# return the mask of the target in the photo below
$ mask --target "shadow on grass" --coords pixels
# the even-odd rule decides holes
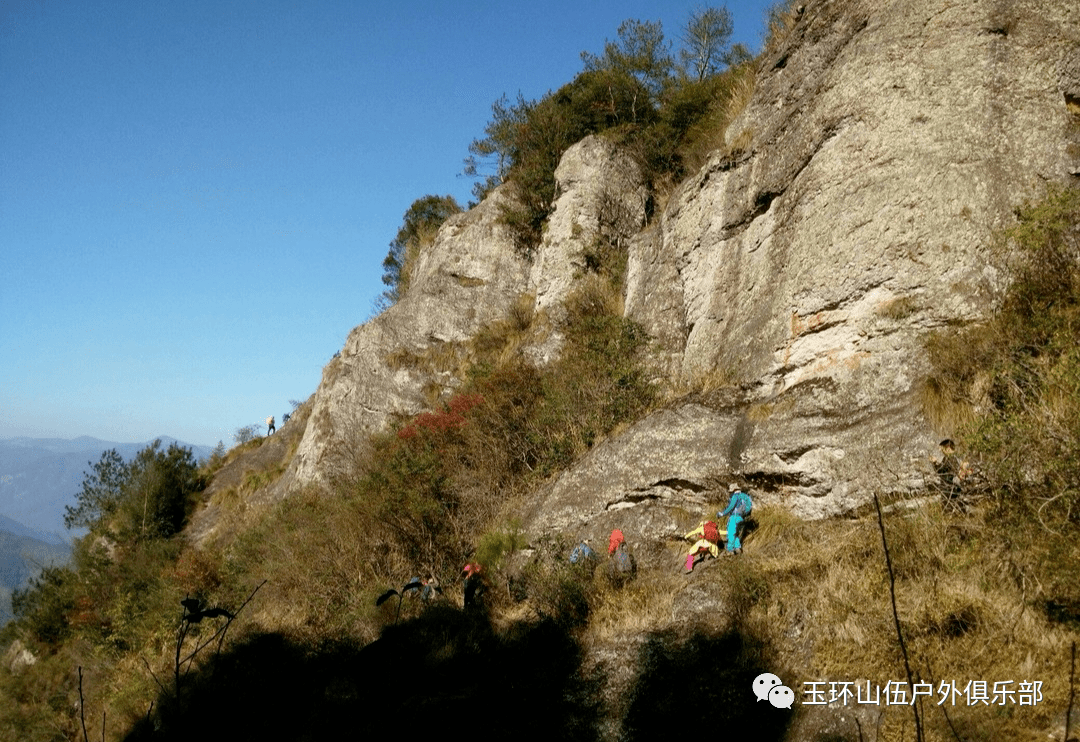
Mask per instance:
[[[426,731],[497,734],[505,733],[509,739],[595,740],[599,681],[580,679],[581,651],[571,636],[553,622],[526,625],[496,634],[483,614],[469,615],[451,607],[429,609],[421,617],[387,628],[380,639],[364,647],[339,642],[316,647],[301,646],[278,634],[259,635],[239,643],[186,678],[179,696],[163,694],[155,706],[154,717],[135,726],[126,740],[257,739],[264,740],[373,739],[375,735]]]
[[[682,637],[670,632],[653,635],[640,649],[637,663],[639,676],[630,694],[629,706],[623,723],[625,740],[658,740],[693,730],[691,736],[721,737],[735,739],[751,739],[760,742],[784,740],[793,719],[794,710],[776,708],[766,701],[758,701],[752,691],[754,679],[762,673],[777,673],[778,669],[770,661],[770,653],[763,642],[750,635],[731,630],[718,636],[696,633]]]
[[[455,734],[517,740],[598,740],[603,725],[605,678],[600,668],[584,669],[582,649],[570,631],[554,621],[516,625],[497,633],[483,614],[470,615],[452,607],[436,607],[417,618],[386,629],[380,639],[364,647],[340,641],[316,647],[302,646],[278,634],[257,635],[241,642],[185,678],[180,695],[161,694],[152,716],[133,727],[125,740],[259,739],[266,740],[373,739],[376,735],[434,731],[451,740]],[[754,740],[780,740],[784,735],[792,713],[752,702],[752,679],[770,669],[759,644],[734,632],[717,637],[696,635],[684,640],[661,634],[648,641],[638,658],[639,676],[629,698],[624,738],[632,740],[661,739],[676,731],[752,732]]]

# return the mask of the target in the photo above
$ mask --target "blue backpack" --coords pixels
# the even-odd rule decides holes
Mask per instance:
[[[736,506],[735,512],[741,516],[745,517],[749,515],[752,509],[752,500],[748,494],[741,491],[737,493],[738,503]]]
[[[570,555],[569,560],[571,564],[577,564],[596,559],[596,554],[588,544],[581,542],[573,549]]]
[[[731,496],[728,507],[722,512],[717,512],[717,518],[723,517],[723,512],[726,512],[730,507],[732,515],[736,515],[744,518],[750,514],[752,510],[752,501],[749,495],[742,491],[735,491]]]

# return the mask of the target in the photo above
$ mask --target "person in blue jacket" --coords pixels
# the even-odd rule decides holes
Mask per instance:
[[[731,555],[741,554],[741,543],[738,533],[739,526],[752,511],[752,501],[750,496],[739,488],[737,484],[731,484],[729,488],[730,498],[728,505],[723,511],[717,513],[718,518],[728,517],[727,528],[726,554]]]

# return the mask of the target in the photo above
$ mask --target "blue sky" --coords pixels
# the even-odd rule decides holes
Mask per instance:
[[[469,142],[480,135],[500,94],[534,98],[571,80],[581,68],[580,51],[599,53],[624,19],[659,20],[673,41],[697,2],[433,3],[158,0],[58,2],[3,0],[0,17],[0,437],[89,435],[107,440],[140,442],[165,434],[195,444],[231,443],[235,429],[290,410],[288,400],[305,400],[318,386],[322,367],[343,344],[348,332],[370,316],[381,285],[381,262],[411,202],[426,194],[451,194],[465,205],[473,182],[460,175]],[[759,50],[767,2],[730,3],[736,40]]]

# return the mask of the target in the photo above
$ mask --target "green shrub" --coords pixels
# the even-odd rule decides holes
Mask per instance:
[[[1035,583],[1043,609],[1065,621],[1080,620],[1080,596],[1070,587],[1080,566],[1080,555],[1071,546],[1080,535],[1080,259],[1080,188],[1054,189],[1041,201],[1017,209],[1017,224],[1005,232],[998,248],[999,262],[1012,280],[999,309],[986,324],[932,336],[929,344],[931,371],[925,386],[931,420],[952,422],[956,427],[948,431],[961,442],[962,455],[975,463],[976,473],[970,484],[989,498],[989,515],[1002,530],[1003,542],[1019,581]]]
[[[536,546],[536,552],[522,570],[516,586],[519,594],[528,600],[529,604],[540,617],[554,621],[558,624],[568,628],[582,625],[587,621],[590,613],[590,602],[594,593],[593,571],[586,565],[571,565],[568,560],[571,545],[563,536],[540,538]]]
[[[390,250],[382,263],[384,271],[382,282],[389,287],[383,293],[381,299],[385,305],[396,303],[407,291],[417,259],[423,248],[433,243],[439,228],[447,219],[463,210],[451,195],[442,196],[427,195],[414,201],[403,217],[403,222],[390,246]]]
[[[554,172],[565,150],[589,134],[609,132],[637,156],[653,183],[677,181],[701,165],[708,152],[724,144],[724,131],[747,97],[747,80],[752,80],[748,55],[744,48],[727,49],[728,33],[705,38],[723,24],[725,11],[714,9],[693,13],[685,37],[688,48],[683,69],[677,68],[659,23],[628,20],[619,27],[618,40],[606,42],[603,55],[582,54],[586,68],[569,83],[537,100],[527,101],[520,94],[514,104],[505,95],[492,105],[493,118],[485,128],[485,136],[471,142],[464,172],[478,178],[486,162],[494,171],[473,189],[478,201],[494,186],[507,181],[514,183],[514,202],[503,206],[502,220],[509,226],[521,251],[529,256],[540,242],[543,227],[557,196]]]
[[[76,574],[66,567],[47,567],[23,589],[16,589],[12,596],[12,608],[14,615],[35,640],[47,644],[57,644],[69,635],[71,627],[70,619],[77,606],[75,587]]]
[[[526,542],[522,533],[520,520],[514,518],[505,528],[495,529],[487,532],[481,536],[473,559],[486,568],[497,570],[503,567],[506,559],[525,546]]]
[[[236,429],[234,433],[234,442],[238,445],[244,445],[260,437],[259,432],[262,428],[257,424],[250,425],[241,427]]]

